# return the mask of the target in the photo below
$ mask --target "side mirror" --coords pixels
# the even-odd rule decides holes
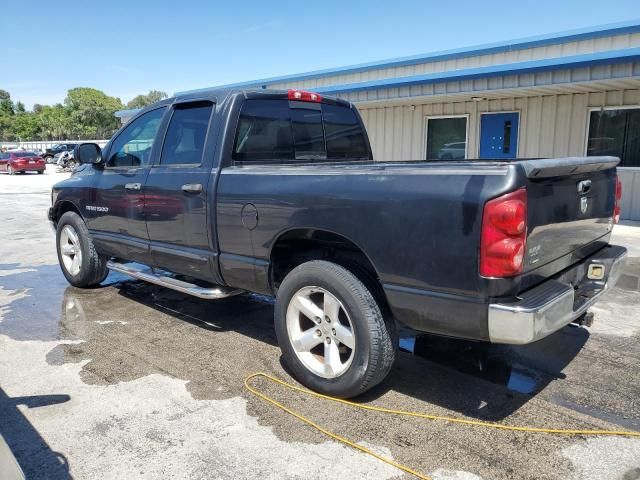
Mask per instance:
[[[83,164],[91,164],[98,165],[102,163],[102,153],[101,149],[97,144],[93,143],[83,143],[75,146],[73,150],[73,156],[76,162]]]

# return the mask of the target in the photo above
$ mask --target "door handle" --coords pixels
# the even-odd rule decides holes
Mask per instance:
[[[128,190],[141,190],[141,183],[129,183],[125,184],[125,189]]]
[[[184,192],[191,193],[198,193],[202,192],[203,187],[202,184],[184,184],[183,186],[182,184],[182,189]]]

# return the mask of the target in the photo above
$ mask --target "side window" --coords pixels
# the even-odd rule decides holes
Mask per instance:
[[[107,163],[107,167],[137,167],[149,165],[152,145],[161,121],[165,108],[160,108],[146,113],[135,120],[124,129],[113,142],[110,151],[110,156]]]
[[[323,104],[322,109],[326,139],[326,153],[328,159],[345,159],[343,158],[355,159],[368,158],[369,154],[366,144],[363,129],[355,113],[348,107],[335,105]]]
[[[232,158],[237,161],[257,161],[264,160],[281,161],[294,159],[293,145],[291,127],[290,111],[287,100],[255,100],[248,100],[243,104],[237,129]]]
[[[160,165],[176,165],[197,164],[201,163],[207,133],[213,105],[209,102],[199,102],[177,106],[172,115],[165,138],[160,161]]]

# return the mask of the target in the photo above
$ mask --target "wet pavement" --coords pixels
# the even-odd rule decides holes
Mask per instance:
[[[395,469],[334,442],[249,395],[243,387],[244,376],[260,370],[292,382],[281,362],[272,323],[273,305],[267,297],[246,294],[211,303],[111,273],[102,287],[85,291],[68,286],[57,265],[53,237],[45,217],[53,174],[42,176],[0,176],[0,195],[6,212],[0,240],[0,430],[29,478],[356,478],[410,478]],[[637,280],[640,276],[640,227],[616,227],[616,239],[630,246],[632,257],[622,282],[597,307],[593,328],[570,326],[536,344],[518,347],[491,345],[436,337],[402,329],[399,359],[388,379],[359,400],[390,408],[540,427],[627,429],[640,431],[640,293]],[[496,431],[364,412],[310,398],[296,396],[267,383],[257,383],[267,393],[332,430],[437,479],[640,479],[640,439],[559,437]]]

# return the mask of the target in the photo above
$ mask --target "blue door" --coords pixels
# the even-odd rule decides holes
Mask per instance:
[[[517,152],[517,144],[519,113],[513,112],[511,113],[486,113],[481,115],[480,142],[480,159],[503,159],[516,158]]]

